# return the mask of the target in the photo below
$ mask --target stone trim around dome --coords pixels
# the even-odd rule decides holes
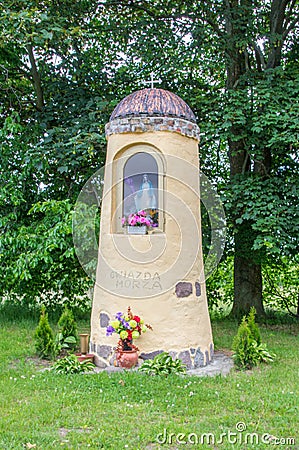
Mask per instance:
[[[107,137],[113,134],[134,133],[138,133],[162,131],[176,132],[182,135],[195,139],[199,142],[200,131],[198,125],[184,119],[169,117],[161,117],[136,117],[118,118],[113,120],[106,124],[105,131]]]

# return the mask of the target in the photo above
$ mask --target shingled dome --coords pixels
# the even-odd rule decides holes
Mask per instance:
[[[194,114],[190,107],[177,95],[167,90],[155,88],[147,88],[132,93],[123,99],[115,108],[110,118],[110,121],[118,118],[135,117],[146,116],[150,117],[154,116],[173,117],[184,119],[193,122],[197,122]]]

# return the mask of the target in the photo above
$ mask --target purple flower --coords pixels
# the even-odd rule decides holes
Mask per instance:
[[[124,318],[121,318],[119,319],[124,328],[129,329],[130,329],[129,324]]]
[[[119,312],[115,314],[115,318],[118,320],[122,320],[121,319],[123,315],[123,313],[121,312]]]
[[[115,330],[110,324],[108,327],[107,325],[106,332],[106,336],[111,336]]]

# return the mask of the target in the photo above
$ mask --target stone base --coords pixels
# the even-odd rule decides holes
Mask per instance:
[[[214,348],[211,342],[209,352],[207,349],[204,353],[200,348],[193,348],[177,351],[169,351],[169,353],[173,359],[181,359],[183,364],[184,364],[188,370],[195,369],[209,365],[213,360],[214,352]],[[115,366],[115,352],[114,347],[107,345],[98,345],[90,343],[90,352],[95,355],[94,361],[97,366],[101,368],[105,368],[109,366]],[[154,357],[166,350],[161,349],[147,353],[141,353],[138,357],[142,360],[154,359]]]

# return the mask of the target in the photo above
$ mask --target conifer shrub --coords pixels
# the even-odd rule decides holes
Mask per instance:
[[[54,349],[54,339],[53,332],[50,326],[48,319],[48,315],[46,311],[45,307],[42,307],[39,322],[34,334],[35,343],[35,347],[37,352],[40,357],[45,358],[52,358]]]
[[[255,321],[256,311],[254,307],[253,306],[250,310],[247,321],[248,325],[249,328],[253,338],[257,343],[259,346],[261,343],[261,336],[259,328]]]
[[[256,356],[252,350],[252,344],[254,340],[246,318],[246,316],[244,316],[239,327],[236,335],[233,341],[233,349],[235,353],[233,355],[234,363],[238,369],[250,369],[257,364]]]
[[[74,316],[72,311],[66,307],[63,312],[58,322],[58,327],[60,328],[60,332],[62,335],[63,339],[65,339],[71,336],[73,336],[76,340],[77,341],[78,340],[78,336],[77,325],[75,321]]]
[[[261,336],[259,328],[255,321],[255,309],[251,308],[249,315],[243,317],[233,341],[233,352],[234,350],[233,358],[235,366],[239,369],[242,370],[250,369],[262,362],[272,362],[276,355],[270,353],[267,349],[266,345],[261,343]]]

